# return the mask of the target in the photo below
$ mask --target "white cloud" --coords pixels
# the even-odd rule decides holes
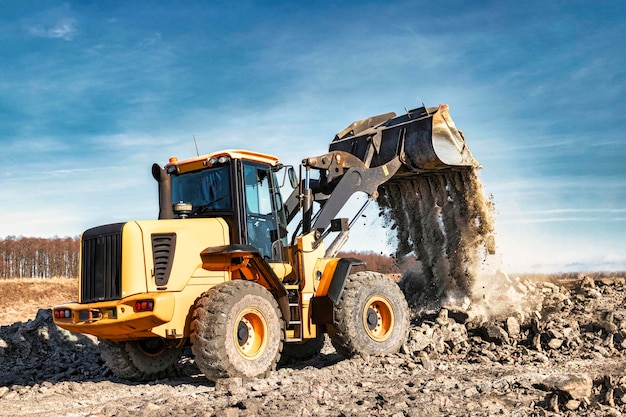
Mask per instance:
[[[27,26],[27,31],[32,36],[53,39],[61,39],[67,41],[72,41],[77,34],[76,20],[73,18],[62,18],[57,20],[50,26],[42,24],[35,24]]]

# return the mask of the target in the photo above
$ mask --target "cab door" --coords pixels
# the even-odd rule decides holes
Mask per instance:
[[[244,161],[243,164],[245,191],[246,229],[247,244],[254,246],[266,260],[280,260],[280,252],[273,254],[272,247],[273,243],[285,237],[280,231],[287,228],[279,227],[279,223],[282,217],[277,215],[277,211],[282,208],[282,204],[273,173],[270,167],[266,165],[252,162]]]

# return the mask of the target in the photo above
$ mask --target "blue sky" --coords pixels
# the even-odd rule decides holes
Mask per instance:
[[[626,270],[626,1],[341,1],[333,2],[255,1],[222,2],[178,1],[0,1],[0,143],[2,151],[0,236],[74,236],[97,224],[157,216],[156,185],[149,172],[152,162],[165,163],[170,156],[195,156],[194,134],[201,154],[228,147],[273,153],[287,163],[297,164],[303,157],[324,153],[333,135],[355,120],[382,113],[425,105],[449,104],[457,126],[463,130],[474,155],[482,164],[481,179],[496,205],[497,240],[504,268],[515,271]],[[355,231],[347,249],[385,250],[386,233],[373,208]]]

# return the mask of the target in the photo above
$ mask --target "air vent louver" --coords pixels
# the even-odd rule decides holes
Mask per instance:
[[[171,233],[169,234],[152,234],[152,248],[154,267],[154,272],[155,282],[157,286],[164,286],[168,283],[171,271],[176,245],[176,233]]]

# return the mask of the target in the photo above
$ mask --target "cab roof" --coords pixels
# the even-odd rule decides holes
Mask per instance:
[[[179,172],[185,172],[203,168],[207,166],[207,162],[211,159],[216,159],[223,156],[229,157],[231,159],[239,159],[268,164],[274,166],[278,164],[278,158],[268,154],[245,150],[223,150],[208,154],[186,159],[180,160],[174,157],[169,159],[169,162],[165,165],[165,169],[172,167],[178,168]]]

